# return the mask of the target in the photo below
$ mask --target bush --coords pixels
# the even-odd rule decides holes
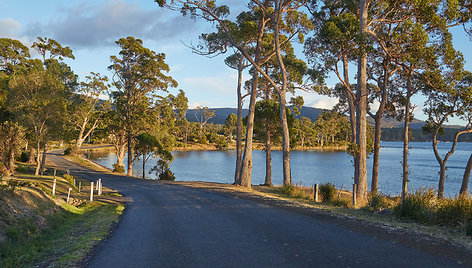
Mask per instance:
[[[113,172],[122,173],[122,174],[125,173],[125,170],[123,165],[120,165],[116,163],[114,164],[113,165]]]
[[[163,173],[159,174],[159,179],[162,180],[175,181],[175,177],[174,173],[172,173],[170,169],[165,169],[165,171]]]
[[[2,190],[6,190],[12,192],[14,192],[16,189],[21,190],[22,187],[32,186],[30,181],[25,181],[9,180],[6,185],[0,185],[0,189]]]
[[[290,185],[283,185],[280,189],[280,190],[283,195],[292,196],[294,192],[295,188],[294,186]]]
[[[18,156],[17,160],[20,162],[21,162],[25,163],[28,162],[29,158],[29,154],[25,152],[20,152],[22,153]]]
[[[63,175],[64,178],[68,183],[73,185],[74,184],[74,180],[73,176],[66,174]]]
[[[319,188],[319,192],[322,202],[327,203],[331,202],[335,199],[336,189],[335,185],[331,183],[327,182],[329,183],[320,184]]]
[[[418,190],[413,194],[407,194],[404,200],[397,205],[394,209],[394,212],[397,217],[406,218],[417,221],[423,223],[434,223],[434,219],[435,213],[437,207],[437,203],[436,192],[432,189],[427,189],[423,188]]]
[[[340,197],[336,197],[332,202],[333,205],[339,207],[343,207],[348,208],[350,206],[351,202],[351,200],[344,198]]]
[[[443,199],[439,201],[439,204],[435,219],[437,224],[454,226],[457,225],[466,224],[472,217],[472,200],[467,198],[458,198],[454,199]]]
[[[228,143],[225,138],[226,137],[221,136],[217,136],[216,140],[215,142],[218,149],[223,150],[228,148]]]
[[[379,211],[385,209],[391,208],[391,204],[387,196],[383,194],[379,193],[369,193],[367,199],[367,204],[366,209],[372,212],[375,211]]]
[[[64,150],[64,155],[71,155],[72,151],[72,148],[69,147]]]

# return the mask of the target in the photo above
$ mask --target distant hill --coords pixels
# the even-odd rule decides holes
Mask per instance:
[[[209,108],[215,111],[215,117],[211,118],[208,122],[218,124],[223,124],[228,116],[232,113],[237,114],[237,108]],[[315,108],[311,107],[303,106],[300,111],[300,115],[296,116],[297,118],[304,117],[308,117],[313,123],[317,118],[322,113],[323,109]],[[382,129],[400,129],[404,127],[404,122],[391,118],[383,118]],[[418,130],[417,133],[421,131],[422,127],[425,123],[423,120],[414,119],[410,124],[410,128]],[[189,109],[186,117],[188,121],[193,122],[197,122],[195,115],[196,109]],[[452,125],[446,125],[445,128],[454,129],[463,128],[462,126]],[[242,113],[245,118],[248,114],[248,109],[243,109]],[[373,125],[374,123],[372,118],[368,117],[368,122]],[[292,110],[292,105],[288,107]],[[199,117],[200,115],[198,112],[197,114]],[[395,132],[399,130],[393,131]]]
[[[237,114],[237,108],[209,108],[215,111],[215,117],[211,118],[208,122],[218,124],[223,124],[228,116],[232,113]],[[296,118],[303,117],[308,117],[311,121],[315,121],[321,113],[323,109],[308,107],[304,106],[300,111],[300,115]],[[193,122],[198,122],[195,115],[196,109],[189,109],[186,117],[188,121]],[[248,109],[243,109],[242,114],[244,119],[248,114]],[[201,112],[197,112],[197,116],[201,116]],[[293,108],[290,105],[289,108]]]

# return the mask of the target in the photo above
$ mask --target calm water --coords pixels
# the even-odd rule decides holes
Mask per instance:
[[[339,187],[352,188],[353,167],[352,158],[345,152],[291,151],[292,182],[297,184],[310,185],[317,183],[331,182]],[[235,150],[227,151],[207,151],[173,152],[175,159],[171,165],[171,170],[176,174],[176,180],[183,181],[203,181],[229,183],[234,182]],[[431,143],[410,142],[409,161],[410,178],[409,190],[425,187],[432,187],[437,188],[439,168],[431,147]],[[402,142],[382,142],[379,172],[379,189],[384,193],[399,194],[401,190],[402,172]],[[472,143],[459,143],[454,154],[449,158],[445,189],[445,193],[451,196],[456,195],[459,191],[465,166],[472,151]],[[254,151],[252,184],[264,184],[265,170],[265,155],[263,151]],[[272,159],[272,175],[274,184],[282,184],[282,152],[273,150]],[[87,157],[98,163],[111,168],[116,161],[115,153],[100,152],[88,153]],[[142,162],[138,159],[133,168],[133,173],[138,176],[142,174]],[[440,153],[444,154],[450,149],[451,143],[439,143]],[[370,180],[372,164],[372,157],[368,161],[368,183],[370,189]],[[146,169],[151,169],[156,163],[156,159],[150,159],[147,164]],[[146,177],[155,178],[155,174],[147,174]]]

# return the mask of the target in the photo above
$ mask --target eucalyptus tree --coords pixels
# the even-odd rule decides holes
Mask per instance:
[[[124,127],[126,134],[128,153],[127,174],[131,176],[132,174],[133,137],[139,133],[147,125],[146,112],[159,91],[167,91],[168,87],[177,87],[177,82],[172,77],[165,75],[164,72],[169,72],[169,67],[165,62],[165,54],[161,53],[157,53],[143,46],[142,40],[130,37],[120,39],[115,43],[121,47],[119,55],[110,57],[112,64],[108,67],[113,73],[113,84],[117,90],[112,93],[113,100],[120,114],[124,119]]]
[[[113,172],[124,172],[124,160],[126,156],[126,151],[127,139],[126,132],[124,127],[125,123],[120,114],[118,110],[111,109],[106,112],[103,116],[104,131],[107,135],[107,140],[113,144],[117,158],[117,162],[113,166]]]
[[[147,133],[142,133],[136,136],[135,154],[135,158],[141,156],[143,165],[142,168],[142,178],[145,179],[146,168],[146,163],[151,157],[155,157],[158,156],[160,151],[162,151],[162,147],[156,137]]]
[[[44,166],[46,158],[46,152],[48,136],[52,131],[62,126],[61,120],[64,116],[68,96],[76,82],[76,77],[68,66],[61,61],[65,57],[74,58],[70,48],[62,46],[54,40],[46,38],[38,38],[38,41],[33,43],[33,47],[41,56],[43,60],[29,60],[25,69],[20,73],[13,76],[9,82],[9,86],[11,90],[8,99],[8,110],[15,115],[25,128],[29,129],[34,135],[37,153],[35,174],[38,175]],[[40,150],[43,143],[43,156],[41,162]]]
[[[71,104],[69,107],[69,119],[77,133],[75,141],[75,145],[72,151],[75,154],[79,153],[82,144],[99,125],[99,123],[109,106],[107,101],[99,99],[103,96],[108,93],[109,87],[108,83],[108,78],[97,73],[92,73],[85,77],[86,81],[81,83],[74,95],[72,97]]]
[[[4,122],[0,122],[0,161],[3,165],[5,167],[6,175],[10,175],[14,173],[15,167],[15,157],[20,150],[25,140],[24,135],[25,133],[23,127],[16,122],[10,121],[6,121]]]
[[[435,157],[440,167],[438,189],[438,197],[442,198],[444,193],[444,186],[446,177],[447,161],[454,152],[460,135],[468,133],[472,133],[472,74],[468,72],[463,76],[460,70],[456,70],[443,74],[438,69],[425,74],[425,84],[428,86],[424,89],[427,96],[426,106],[424,110],[428,117],[428,121],[423,130],[432,133],[432,145]],[[444,124],[452,117],[456,116],[468,122],[464,129],[459,129],[455,134],[450,150],[442,157],[437,147],[438,142],[437,137],[440,133]],[[463,195],[465,191],[461,187],[460,195]],[[466,187],[467,183],[463,183],[463,186]]]
[[[307,18],[306,14],[300,11],[301,7],[307,2],[294,0],[286,1],[264,1],[252,0],[249,4],[250,7],[258,8],[260,14],[258,24],[257,44],[255,51],[252,55],[243,47],[235,41],[228,23],[224,18],[228,13],[228,8],[225,6],[217,6],[214,1],[209,0],[205,1],[177,0],[155,0],[159,5],[168,7],[173,10],[181,11],[188,13],[196,17],[201,17],[209,21],[217,23],[220,28],[227,36],[227,42],[237,49],[251,64],[255,68],[254,77],[257,78],[256,74],[260,73],[269,81],[276,90],[279,96],[280,106],[280,115],[282,123],[283,149],[283,169],[284,185],[291,185],[290,160],[290,143],[286,112],[287,74],[283,59],[281,35],[287,35],[287,42],[291,41],[293,38],[298,37],[301,42],[304,38],[304,34],[311,29],[312,25]],[[269,25],[274,37],[274,55],[277,59],[278,64],[281,77],[281,82],[278,86],[263,69],[260,63],[260,46],[264,32]],[[242,168],[240,184],[250,188],[250,180],[252,164],[252,148],[248,149],[252,144],[252,140],[247,139]],[[255,100],[255,91],[258,86],[252,86],[251,98],[249,106],[248,126],[246,136],[252,135]],[[253,83],[257,83],[257,79],[253,79]]]
[[[12,114],[8,112],[6,105],[9,91],[8,81],[23,68],[27,60],[30,56],[29,49],[18,40],[6,38],[0,38],[0,125],[2,134],[0,136],[0,153],[2,157],[2,161],[6,169],[9,174],[13,173],[15,156],[19,145],[24,140],[25,130],[16,122],[14,122],[14,118]]]

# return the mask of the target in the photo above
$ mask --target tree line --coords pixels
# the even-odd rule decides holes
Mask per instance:
[[[255,118],[257,98],[277,103],[279,120],[277,126],[282,143],[283,157],[283,185],[291,185],[290,158],[291,139],[286,94],[298,90],[312,90],[322,94],[338,97],[340,101],[336,108],[348,116],[350,123],[350,149],[355,167],[354,182],[357,186],[356,195],[359,200],[365,200],[368,192],[366,159],[369,152],[373,151],[373,162],[371,192],[376,193],[378,188],[378,172],[382,118],[388,116],[403,119],[403,152],[402,199],[408,192],[408,161],[409,123],[412,119],[415,106],[411,102],[412,96],[422,94],[426,99],[424,112],[429,116],[424,130],[433,134],[432,146],[441,169],[438,187],[438,196],[443,197],[446,161],[454,151],[459,136],[471,132],[471,74],[465,69],[463,55],[453,47],[451,29],[461,27],[470,35],[471,9],[472,4],[469,0],[375,1],[256,0],[247,1],[246,10],[230,18],[230,6],[217,5],[215,1],[171,0],[154,0],[159,6],[215,24],[216,32],[201,34],[201,43],[191,49],[202,55],[231,54],[225,61],[228,66],[238,71],[237,92],[238,107],[237,126],[242,122],[241,110],[243,97],[249,97],[249,113],[247,121],[245,148],[241,144],[242,130],[238,127],[235,184],[250,187],[252,164],[252,140],[257,123]],[[444,123],[453,116],[461,118],[466,124],[465,128],[456,132],[452,148],[444,158],[437,151],[437,137]],[[265,127],[267,159],[270,160],[270,137],[275,128],[269,115],[263,119]],[[303,43],[308,64],[297,58],[291,45],[296,42]],[[468,162],[460,195],[466,194],[472,160]],[[373,143],[369,146],[367,116],[374,118]],[[244,85],[249,93],[243,95],[241,74],[247,68],[252,78]],[[327,87],[325,80],[332,73],[339,79],[339,84],[331,88]],[[351,72],[352,65],[357,66],[357,71]],[[289,101],[296,103],[300,99],[294,98]],[[351,82],[353,72],[357,81]]]

